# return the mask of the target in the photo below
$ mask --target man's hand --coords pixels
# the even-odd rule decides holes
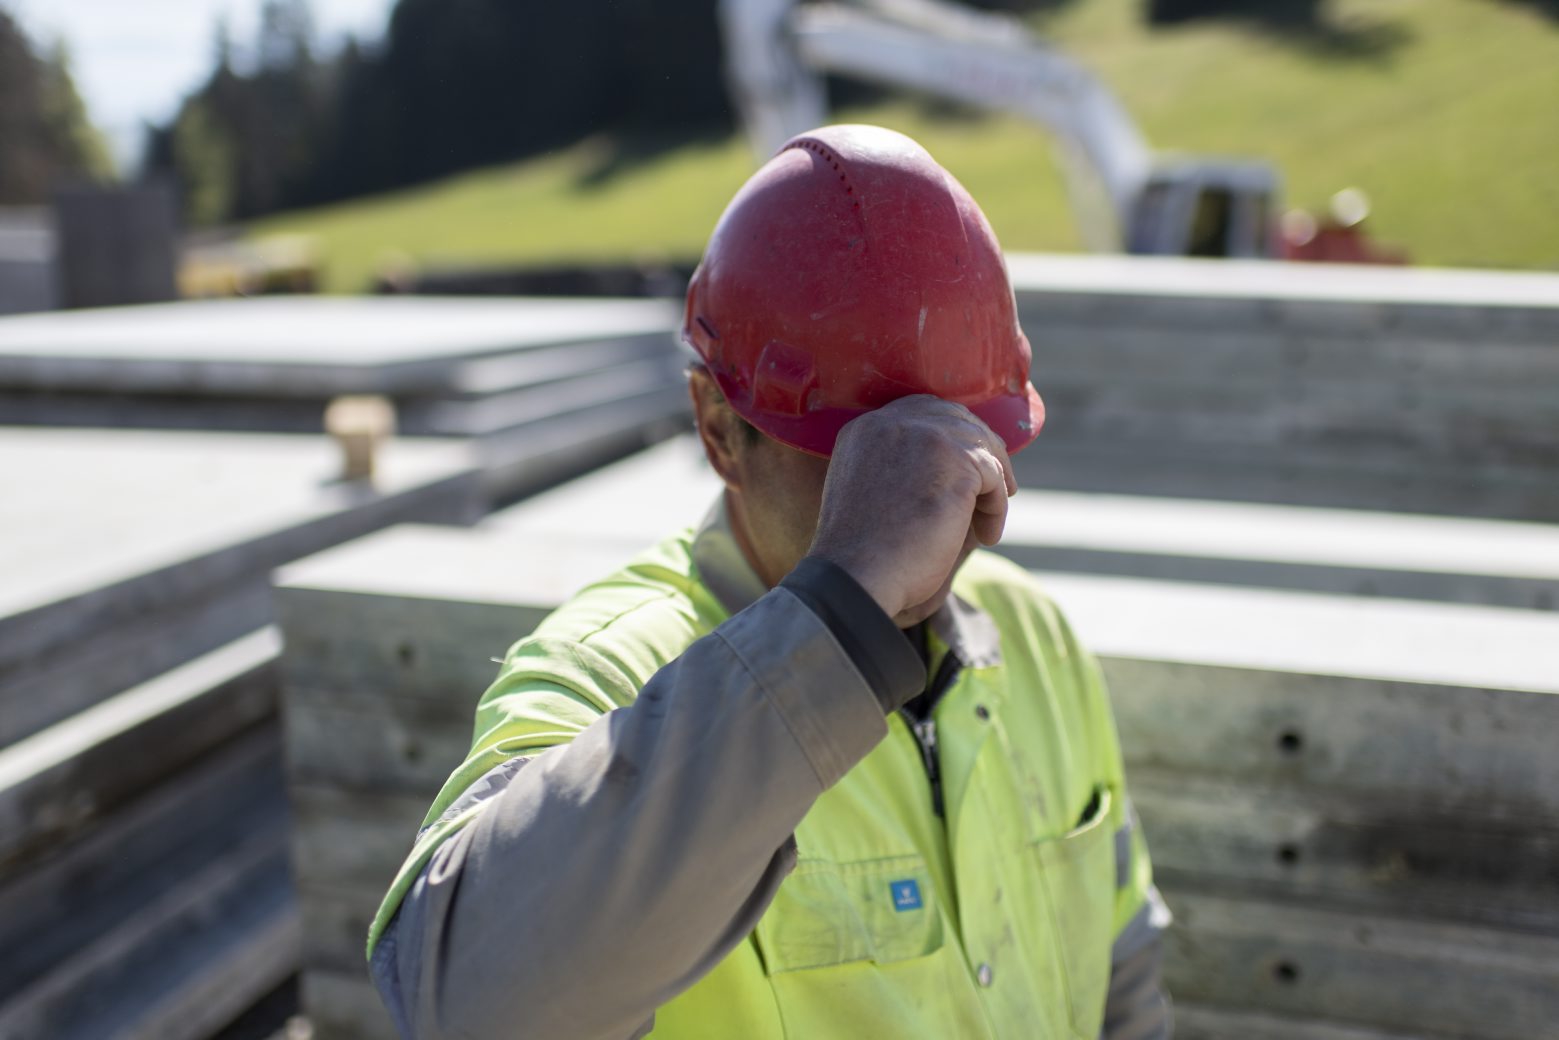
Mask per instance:
[[[1008,497],[1016,492],[1016,482],[1003,441],[966,407],[926,395],[909,396],[853,420],[841,430],[827,473],[818,525],[810,553],[835,563],[852,576],[901,627],[912,626],[935,612],[947,595],[958,566],[977,544],[995,545],[1004,530]]]

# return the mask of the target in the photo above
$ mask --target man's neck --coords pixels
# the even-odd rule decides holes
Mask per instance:
[[[744,558],[763,584],[766,589],[773,589],[785,575],[771,573],[756,550],[750,531],[744,506],[739,495],[734,495],[727,489],[724,496],[728,522],[735,541]]]

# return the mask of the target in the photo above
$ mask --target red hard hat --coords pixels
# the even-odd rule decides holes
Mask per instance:
[[[840,428],[851,419],[906,395],[926,393],[963,404],[986,422],[1014,453],[1033,441],[1044,421],[1044,405],[1029,380],[1031,348],[1018,324],[1013,294],[996,237],[969,193],[911,138],[877,126],[830,126],[793,138],[741,188],[720,219],[688,290],[683,337],[703,359],[731,406],[761,432],[819,457],[831,455]]]

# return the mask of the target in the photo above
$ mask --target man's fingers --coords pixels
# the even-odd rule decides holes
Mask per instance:
[[[922,616],[916,612],[935,608],[964,555],[976,544],[993,545],[1001,538],[1016,482],[1004,442],[981,419],[963,405],[921,394],[898,400],[850,421],[841,431],[829,468],[812,552],[841,566],[896,620]]]
[[[1000,482],[1009,497],[1016,494],[1018,488],[1014,470],[1003,439],[994,432],[982,419],[958,406],[953,406],[960,409],[977,431],[980,444],[991,456],[997,464],[1000,474]]]
[[[998,543],[1004,529],[1010,492],[1010,463],[1004,466],[1005,454],[998,445],[996,452],[983,445],[972,453],[981,475],[981,487],[974,503],[971,526],[975,536],[981,544],[989,546]]]

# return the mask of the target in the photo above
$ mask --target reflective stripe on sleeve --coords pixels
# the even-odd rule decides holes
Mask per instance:
[[[1172,921],[1172,915],[1155,886],[1149,890],[1141,907],[1116,937],[1112,950],[1112,963],[1123,963],[1146,946],[1155,942]]]
[[[508,759],[491,768],[474,782],[432,822],[420,829],[417,835],[418,841],[437,824],[457,818],[476,806],[502,793],[520,770],[534,759],[535,754]]]
[[[1133,820],[1128,807],[1127,821],[1114,833],[1115,859],[1115,882],[1117,890],[1126,888],[1131,881]]]

